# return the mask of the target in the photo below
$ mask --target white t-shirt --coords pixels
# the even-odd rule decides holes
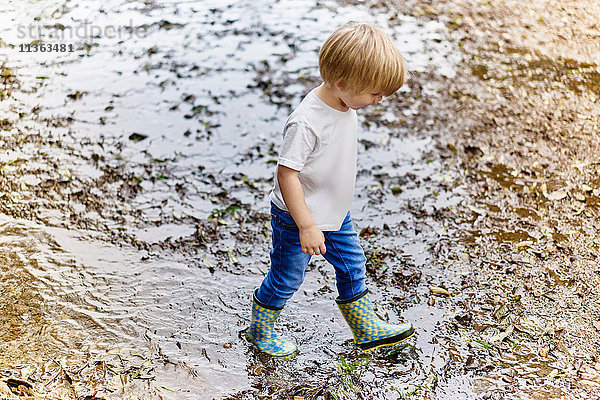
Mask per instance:
[[[299,171],[299,179],[304,192],[306,204],[316,226],[323,231],[338,231],[350,208],[354,194],[356,175],[357,143],[358,125],[356,111],[351,109],[345,112],[334,109],[318,98],[314,88],[290,115],[284,127],[284,138],[279,157],[278,164]],[[278,208],[287,211],[275,172],[275,185],[270,195],[270,199]]]

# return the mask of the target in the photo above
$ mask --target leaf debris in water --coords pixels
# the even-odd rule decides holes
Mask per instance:
[[[558,190],[551,193],[545,195],[548,200],[557,201],[563,199],[567,197],[567,193],[563,190]]]
[[[149,136],[144,134],[133,132],[129,137],[130,140],[138,142],[139,141],[141,141],[147,138]]]
[[[231,262],[235,264],[237,264],[239,261],[236,257],[233,252],[233,249],[229,248],[227,251],[227,253]]]
[[[468,208],[472,211],[477,214],[483,215],[486,214],[486,211],[482,209],[471,205],[467,205]]]
[[[429,286],[429,289],[431,293],[439,295],[451,296],[452,294],[452,293],[445,289],[441,287],[435,286]]]
[[[530,240],[526,240],[524,241],[520,241],[522,242],[515,243],[515,247],[519,248],[523,247],[527,247],[533,245],[534,242]]]

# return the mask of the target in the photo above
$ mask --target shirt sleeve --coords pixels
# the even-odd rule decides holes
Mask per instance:
[[[317,143],[317,136],[306,124],[299,122],[292,122],[285,127],[284,132],[284,137],[282,147],[280,153],[278,164],[298,171],[302,170],[308,158],[315,148]]]

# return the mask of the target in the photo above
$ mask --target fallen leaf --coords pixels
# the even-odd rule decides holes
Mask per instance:
[[[469,343],[473,347],[477,347],[482,349],[489,350],[490,349],[490,345],[486,342],[482,340],[475,340]]]
[[[249,369],[249,374],[253,376],[257,376],[262,374],[265,370],[264,366],[257,364],[250,366]]]
[[[572,194],[575,199],[579,201],[586,201],[585,196],[578,192],[575,192]]]
[[[468,208],[472,211],[477,214],[482,215],[486,214],[486,211],[482,209],[471,205],[467,205]]]
[[[548,200],[557,201],[563,199],[567,197],[567,193],[565,191],[561,190],[558,190],[551,193],[545,195]]]
[[[439,295],[451,296],[452,294],[452,293],[445,289],[437,286],[429,286],[429,289],[431,293]]]
[[[147,138],[149,136],[144,134],[133,132],[129,137],[130,140],[138,142],[139,141],[141,141]]]
[[[557,369],[553,369],[546,377],[546,379],[551,380],[555,378],[559,375],[559,371]]]
[[[467,312],[461,315],[457,315],[454,317],[461,325],[465,326],[469,325],[472,321],[473,314],[469,312]]]
[[[489,338],[489,343],[500,342],[507,338],[514,330],[514,326],[510,325],[505,331],[498,334],[494,336],[490,339]]]
[[[600,383],[600,374],[599,374],[592,369],[590,368],[587,370],[592,372],[584,372],[581,374],[581,378],[584,379],[593,381],[598,382]]]
[[[493,315],[495,319],[500,320],[508,313],[508,308],[503,304],[494,311]]]
[[[538,353],[541,357],[546,358],[548,356],[549,348],[547,347],[541,347]]]
[[[519,248],[522,247],[526,247],[531,246],[534,242],[530,240],[526,240],[524,241],[520,241],[522,242],[515,243],[515,247]]]
[[[579,161],[572,163],[572,166],[576,168],[581,172],[583,172],[583,169],[589,165],[589,162]]]
[[[28,396],[33,397],[35,395],[32,384],[26,381],[14,378],[10,378],[5,381],[5,384],[11,387],[15,388],[19,396]]]
[[[448,149],[455,154],[458,154],[458,149],[455,147],[456,146],[450,143],[448,143],[446,147],[448,148],[446,149]]]
[[[371,227],[367,227],[362,229],[359,235],[362,237],[366,237],[373,236],[378,234],[378,231],[375,229]]]
[[[5,77],[3,78],[13,77],[15,76],[13,72],[10,68],[4,68],[0,74],[0,76]]]
[[[237,264],[239,261],[235,255],[234,256],[233,248],[232,250],[231,248],[227,250],[227,253],[231,262],[235,264]]]
[[[13,396],[13,394],[9,387],[5,382],[1,381],[0,382],[0,397],[4,398],[5,397],[9,397]]]
[[[596,381],[591,381],[586,379],[582,379],[578,381],[580,382],[579,383],[585,386],[592,387],[600,387],[600,383],[594,382]]]
[[[518,360],[517,356],[511,353],[501,353],[501,358],[508,361],[518,361]]]

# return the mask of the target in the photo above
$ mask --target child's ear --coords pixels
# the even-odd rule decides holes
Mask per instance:
[[[345,80],[339,79],[340,80],[336,81],[334,85],[337,90],[341,91],[345,91],[346,89],[346,85],[344,81]]]

